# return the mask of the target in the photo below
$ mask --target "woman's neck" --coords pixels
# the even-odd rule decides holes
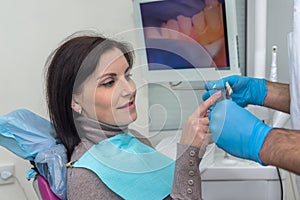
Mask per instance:
[[[108,124],[101,122],[80,115],[75,117],[75,125],[79,136],[81,140],[86,139],[94,143],[98,143],[103,140],[111,137],[121,133],[128,132],[128,125],[124,126],[117,126]]]

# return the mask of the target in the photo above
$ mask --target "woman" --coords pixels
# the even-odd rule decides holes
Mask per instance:
[[[128,125],[137,119],[135,102],[136,92],[135,84],[131,78],[131,70],[133,63],[133,50],[126,44],[96,35],[90,36],[74,36],[65,42],[53,53],[48,65],[47,76],[47,99],[50,118],[56,130],[58,137],[67,148],[68,158],[75,167],[68,168],[67,183],[67,199],[131,199],[130,194],[134,197],[140,195],[145,199],[151,199],[150,195],[154,195],[153,199],[201,199],[201,183],[199,165],[204,151],[198,156],[200,149],[205,149],[210,137],[207,133],[209,121],[207,117],[207,110],[220,95],[219,92],[203,103],[189,118],[185,124],[180,142],[177,149],[177,157],[175,168],[172,169],[172,163],[165,168],[168,173],[172,170],[172,178],[166,178],[166,182],[170,182],[172,189],[166,194],[168,190],[149,193],[156,184],[142,190],[143,186],[154,180],[149,180],[155,176],[161,176],[162,172],[155,173],[149,177],[146,172],[133,174],[130,178],[124,173],[106,166],[93,170],[99,166],[103,160],[99,159],[94,162],[85,161],[86,156],[91,154],[90,159],[95,157],[91,150],[105,143],[104,149],[96,151],[97,155],[106,157],[104,152],[109,154],[115,150],[122,154],[127,152],[119,150],[125,146],[130,151],[135,148],[160,157],[164,161],[168,160],[153,149],[150,142],[135,130],[128,130]],[[129,162],[129,168],[134,166],[130,166],[130,162],[138,158],[131,154],[116,161],[122,163],[121,168]],[[124,139],[118,138],[119,147],[109,147],[106,141],[111,141],[120,136]],[[120,186],[121,182],[135,176],[140,176],[132,180],[144,180],[136,184],[131,181]],[[155,158],[145,159],[143,154],[142,158],[146,162],[156,162]],[[82,160],[88,167],[76,166]],[[123,187],[130,190],[121,191]],[[125,142],[123,135],[128,138]],[[107,148],[114,148],[107,152]],[[164,186],[160,186],[157,190],[159,190]],[[104,177],[105,172],[109,175]]]

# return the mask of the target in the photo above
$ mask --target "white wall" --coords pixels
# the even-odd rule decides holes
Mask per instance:
[[[45,117],[47,117],[44,95],[44,81],[43,77],[45,61],[50,52],[56,48],[61,40],[76,31],[90,29],[97,30],[108,36],[113,36],[120,33],[134,28],[132,4],[131,0],[53,0],[49,1],[31,0],[0,0],[0,101],[0,116],[18,108],[27,108]],[[268,0],[268,5],[267,50],[274,44],[278,44],[279,61],[279,80],[288,82],[286,39],[286,33],[290,31],[291,25],[292,0]],[[10,185],[0,185],[1,200],[22,199],[28,199],[32,200],[37,199],[31,185],[25,178],[25,173],[30,167],[29,163],[21,159],[4,149],[0,147],[0,164],[13,163],[16,165],[15,174],[18,178],[20,184],[16,181]],[[269,50],[267,53],[267,64],[270,65],[269,59],[270,55]],[[142,102],[145,97],[143,92],[139,94]],[[26,198],[23,192],[22,186],[27,194]]]
[[[119,33],[133,28],[134,24],[131,0],[53,0],[49,1],[31,0],[0,0],[0,104],[0,116],[18,108],[27,108],[47,118],[44,94],[44,64],[48,55],[58,46],[59,42],[75,31],[90,29],[96,30],[108,36],[113,36]],[[16,165],[15,173],[24,189],[27,194],[27,198],[31,200],[37,199],[32,189],[30,182],[25,179],[25,173],[30,167],[29,162],[26,162],[4,149],[0,147],[0,164],[13,163]],[[0,186],[1,200],[21,199],[26,199],[19,184],[15,180],[15,183],[11,185]]]

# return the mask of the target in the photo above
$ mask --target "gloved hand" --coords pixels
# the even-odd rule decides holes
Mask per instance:
[[[235,75],[233,76],[226,77],[224,78],[216,81],[208,82],[206,83],[205,87],[207,91],[203,94],[202,98],[204,101],[208,98],[219,89],[225,88],[225,85],[227,81],[231,87],[233,91],[231,95],[233,101],[234,101],[239,105],[243,107],[247,106],[249,104],[257,105],[261,105],[261,107],[264,103],[264,100],[268,92],[265,79],[261,79],[242,76]]]
[[[234,156],[255,161],[263,165],[263,164],[259,156],[259,153],[266,137],[272,128],[268,126],[261,121],[245,109],[239,106],[234,102],[230,100],[224,100],[218,103],[217,103],[209,115],[210,122],[209,125],[210,130],[212,133],[212,137],[213,141],[217,144],[217,146]]]

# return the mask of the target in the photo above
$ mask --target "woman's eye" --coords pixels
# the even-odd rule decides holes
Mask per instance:
[[[113,80],[109,80],[111,81],[106,81],[102,83],[100,83],[100,86],[110,87],[113,86],[115,81]]]
[[[127,80],[131,79],[132,75],[133,74],[126,74],[125,77]]]

